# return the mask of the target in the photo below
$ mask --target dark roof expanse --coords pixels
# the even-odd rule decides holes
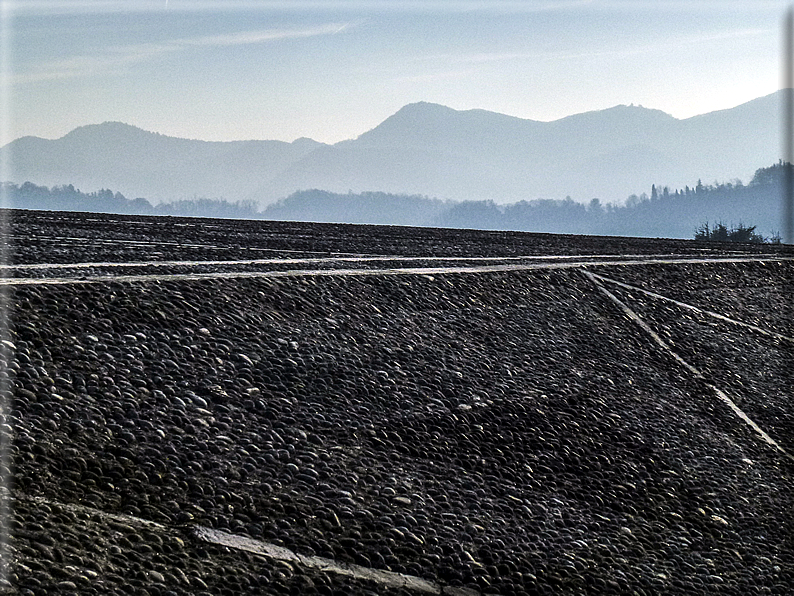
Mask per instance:
[[[504,594],[786,594],[794,591],[794,551],[792,519],[794,415],[791,404],[794,272],[792,247],[431,229],[13,211],[9,223],[9,260],[3,281],[10,313],[3,353],[11,399],[3,407],[5,438],[13,431],[7,580],[0,593],[21,594]]]

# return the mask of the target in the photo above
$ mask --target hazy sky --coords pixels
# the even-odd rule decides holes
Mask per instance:
[[[780,39],[786,2],[758,0],[468,1],[268,1],[134,0],[2,1],[5,84],[9,85],[1,143],[26,134],[56,139],[79,125],[116,120],[168,135],[208,140],[273,139],[290,141],[304,136],[328,143],[359,136],[408,103],[427,100],[457,109],[480,108],[544,122],[579,112],[632,103],[663,110],[679,118],[731,107],[780,88]]]

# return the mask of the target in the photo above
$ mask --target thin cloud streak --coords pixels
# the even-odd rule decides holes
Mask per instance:
[[[228,34],[178,39],[160,43],[146,43],[108,48],[104,48],[101,55],[79,55],[57,60],[53,60],[34,67],[31,72],[14,74],[14,85],[95,75],[101,73],[111,73],[130,65],[143,62],[160,55],[179,52],[198,47],[227,47],[243,45],[254,45],[286,40],[338,34],[351,27],[355,23],[328,23],[323,25],[300,29],[271,29],[255,31],[245,31]]]
[[[351,26],[351,23],[330,23],[321,26],[300,30],[270,30],[243,32],[192,39],[177,40],[171,43],[177,45],[204,46],[216,46],[214,47],[241,45],[256,44],[279,40],[338,34]]]

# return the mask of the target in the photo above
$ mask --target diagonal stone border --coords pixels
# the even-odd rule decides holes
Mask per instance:
[[[422,593],[453,596],[480,596],[480,592],[468,588],[443,585],[414,576],[356,565],[343,563],[322,557],[301,555],[287,548],[266,542],[194,524],[190,529],[192,536],[205,542],[261,555],[271,559],[299,565],[303,567],[374,582],[386,588],[403,588]],[[55,506],[68,510],[96,515],[104,519],[132,526],[169,530],[168,526],[131,515],[110,513],[88,506],[61,502],[37,496],[15,495],[15,499]]]
[[[590,272],[591,275],[599,280],[613,284],[626,289],[639,292],[653,298],[669,302],[681,307],[736,325],[746,328],[770,337],[789,342],[794,343],[794,338],[789,337],[757,326],[724,316],[718,313],[700,308],[662,295],[645,289]]]
[[[650,336],[652,340],[697,378],[706,380],[704,376],[700,370],[690,364],[678,354],[656,333],[648,325],[639,315],[603,286],[596,275],[588,271],[583,271],[584,275],[595,285],[597,289],[616,305],[631,320]],[[783,448],[741,410],[729,396],[711,383],[706,382],[707,386],[714,391],[718,398],[729,406],[734,413],[747,424],[766,442],[773,447],[786,458],[794,463],[794,457]]]
[[[299,564],[301,566],[375,582],[387,588],[404,588],[424,593],[457,596],[479,596],[480,592],[463,587],[445,586],[413,576],[350,564],[339,563],[330,559],[314,556],[305,556],[295,553],[289,549],[247,537],[237,535],[201,526],[193,526],[193,532],[196,537],[207,542],[253,553],[277,560]]]

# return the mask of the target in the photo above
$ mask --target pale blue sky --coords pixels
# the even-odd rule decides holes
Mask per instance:
[[[4,79],[12,84],[2,142],[24,135],[56,138],[81,125],[114,119],[168,135],[208,140],[271,139],[291,141],[303,135],[327,143],[357,137],[408,103],[427,100],[457,109],[480,108],[544,122],[575,113],[631,103],[662,110],[680,118],[733,106],[774,91],[780,87],[781,25],[786,1],[655,0],[481,2],[387,2],[369,1],[209,2],[181,0],[3,1],[5,45],[10,46],[10,75]]]

